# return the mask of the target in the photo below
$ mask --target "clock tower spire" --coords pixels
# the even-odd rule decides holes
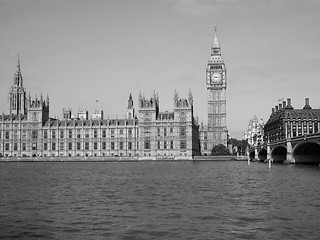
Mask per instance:
[[[208,150],[211,150],[214,145],[222,144],[227,146],[227,137],[226,114],[226,92],[227,84],[226,67],[221,55],[221,49],[220,44],[217,37],[217,28],[215,28],[214,34],[214,38],[213,43],[211,49],[211,55],[206,68],[206,78],[207,94],[208,116],[208,136],[207,140]]]
[[[219,42],[217,36],[217,27],[215,27],[214,38],[214,40],[212,46],[211,52],[211,56],[216,55],[222,56],[221,55],[221,50]]]

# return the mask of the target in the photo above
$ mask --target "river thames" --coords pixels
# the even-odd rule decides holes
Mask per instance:
[[[285,165],[272,165],[271,170],[265,163],[252,163],[248,165],[246,161],[208,162],[198,162],[185,161],[181,162],[14,162],[0,163],[0,237],[7,239],[13,238],[20,239],[199,239],[320,239],[320,166]]]

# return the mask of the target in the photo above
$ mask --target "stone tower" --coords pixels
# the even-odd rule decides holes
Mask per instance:
[[[24,87],[23,86],[23,80],[20,67],[20,60],[18,55],[17,66],[16,71],[14,77],[14,81],[8,96],[9,105],[9,109],[8,110],[9,114],[14,114],[14,115],[18,114],[22,114],[23,115],[27,114],[27,107],[26,102],[27,104],[26,97],[26,92]]]
[[[37,96],[33,99],[32,99],[30,94],[29,93],[28,106],[27,114],[28,116],[28,120],[34,122],[43,123],[49,120],[49,98],[48,95],[45,101],[44,98],[42,94],[40,96],[40,100]]]
[[[217,38],[217,31],[215,28],[214,39],[211,50],[211,55],[207,65],[206,72],[206,82],[207,90],[208,110],[208,149],[212,149],[214,145],[222,144],[227,146],[227,137],[226,114],[226,92],[227,82],[226,69],[225,64],[221,56],[221,50],[220,45]]]
[[[139,144],[140,156],[154,156],[156,147],[156,139],[154,138],[155,134],[155,129],[153,126],[157,119],[159,114],[159,99],[158,95],[154,92],[152,97],[149,99],[145,98],[140,92],[139,97],[138,117],[139,121]]]
[[[126,115],[126,119],[134,119],[135,117],[135,110],[133,106],[133,101],[132,94],[130,93],[128,101],[128,103]]]

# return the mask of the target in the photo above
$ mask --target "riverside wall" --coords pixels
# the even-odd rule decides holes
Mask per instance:
[[[0,158],[0,162],[125,162],[158,161],[214,161],[247,161],[247,156],[239,156],[227,155],[225,156],[196,156],[192,159],[172,158],[148,158],[142,157],[144,158],[134,157],[10,157]]]

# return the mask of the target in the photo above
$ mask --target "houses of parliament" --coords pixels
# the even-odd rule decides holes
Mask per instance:
[[[91,118],[87,111],[79,111],[76,117],[72,117],[71,110],[63,109],[63,119],[51,118],[49,112],[51,102],[48,96],[31,97],[26,91],[23,82],[20,60],[18,56],[17,66],[12,85],[8,95],[8,114],[0,114],[0,157],[102,157],[106,158],[111,157],[134,158],[139,160],[150,159],[189,160],[198,155],[210,155],[214,145],[220,144],[227,145],[226,111],[226,94],[227,80],[225,64],[221,56],[221,50],[215,30],[211,53],[206,69],[207,106],[208,110],[208,125],[199,125],[194,116],[193,107],[193,96],[190,90],[186,98],[181,98],[176,90],[173,97],[173,112],[159,110],[159,95],[155,92],[147,99],[141,92],[138,98],[137,111],[134,106],[133,97],[129,94],[125,118],[105,119],[102,110],[94,112]]]

